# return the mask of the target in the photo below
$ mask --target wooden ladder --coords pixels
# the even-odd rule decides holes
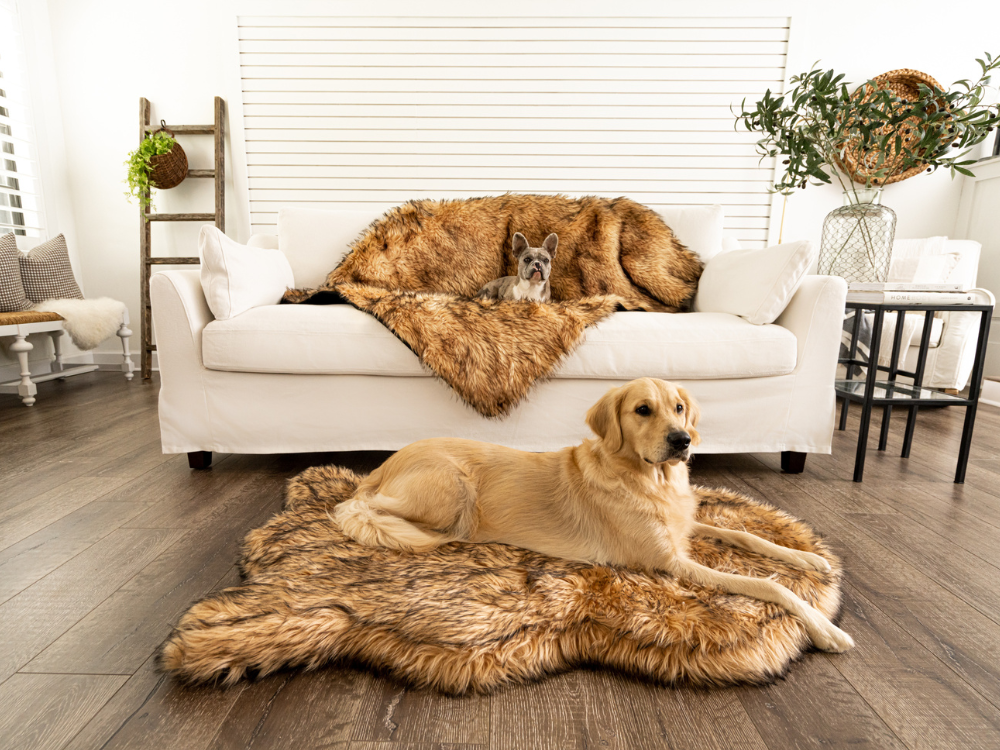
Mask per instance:
[[[214,178],[215,189],[214,194],[215,204],[214,213],[151,213],[148,205],[142,209],[140,218],[141,284],[141,371],[143,380],[150,380],[152,369],[152,354],[157,348],[152,342],[151,308],[149,292],[152,265],[199,264],[199,257],[154,257],[151,253],[151,221],[213,221],[220,231],[225,232],[225,184],[224,125],[225,103],[221,97],[214,97],[214,125],[168,125],[169,129],[176,135],[214,135],[214,169],[189,169],[186,177],[199,178]],[[140,98],[140,142],[159,127],[150,126],[150,102],[145,98]]]

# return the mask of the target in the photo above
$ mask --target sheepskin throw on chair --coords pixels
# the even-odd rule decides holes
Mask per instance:
[[[536,379],[547,376],[581,339],[585,329],[618,309],[675,312],[685,309],[693,296],[703,267],[695,254],[681,244],[656,212],[629,199],[581,198],[509,194],[502,196],[449,201],[415,200],[386,212],[354,242],[351,251],[318,289],[288,290],[284,302],[320,304],[347,303],[376,317],[407,345],[466,402],[486,417],[503,417],[527,394]],[[551,274],[552,303],[497,301],[471,299],[488,281],[517,272],[511,241],[518,231],[535,247],[550,233],[558,233],[559,243]]]
[[[782,674],[810,644],[803,625],[780,606],[692,584],[669,576],[552,558],[508,545],[453,543],[419,554],[363,546],[343,535],[330,513],[334,505],[351,497],[361,477],[342,467],[311,467],[289,482],[285,510],[245,538],[240,559],[243,584],[214,593],[190,607],[160,651],[159,667],[186,682],[235,682],[250,674],[267,674],[283,667],[316,668],[336,660],[358,661],[412,683],[450,693],[485,692],[585,665],[600,665],[664,682],[707,686],[767,682]],[[820,554],[832,564],[831,573],[807,571],[700,536],[692,537],[691,556],[698,562],[724,572],[776,579],[832,618],[839,610],[841,573],[838,560],[808,526],[777,509],[728,490],[694,488],[700,500],[698,520],[715,526],[748,531],[775,543]]]

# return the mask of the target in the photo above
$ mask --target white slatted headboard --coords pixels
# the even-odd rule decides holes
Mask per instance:
[[[386,208],[416,197],[452,198],[513,192],[624,195],[651,206],[721,203],[726,211],[728,233],[751,247],[765,246],[770,218],[773,162],[756,157],[751,134],[734,130],[730,105],[756,100],[767,89],[782,91],[789,29],[788,17],[460,18],[242,16],[238,19],[245,141],[252,231],[273,233],[280,205]]]

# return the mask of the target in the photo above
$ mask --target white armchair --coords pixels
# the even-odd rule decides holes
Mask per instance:
[[[942,237],[920,240],[897,240],[894,245],[890,281],[912,281],[960,284],[963,290],[975,289],[981,249],[980,243],[970,240],[954,240]],[[968,383],[973,366],[980,318],[980,313],[938,312],[933,322],[923,384],[932,388],[962,390]],[[902,368],[915,370],[924,320],[923,313],[907,313],[902,339],[903,349],[900,359]],[[889,365],[896,317],[887,314],[880,347],[880,364]]]

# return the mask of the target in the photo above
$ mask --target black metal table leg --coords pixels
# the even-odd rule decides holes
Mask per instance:
[[[849,359],[853,360],[857,357],[858,341],[863,310],[859,309],[855,309],[853,327],[850,342],[849,353]],[[845,397],[842,405],[838,430],[843,431],[846,429],[848,411],[851,400]],[[855,366],[849,363],[846,367],[846,379],[849,381],[853,380],[853,371]]]
[[[924,313],[924,322],[918,354],[918,359],[913,380],[915,388],[919,390],[922,386],[933,323],[936,311],[931,310]],[[919,402],[915,400],[909,407],[902,449],[901,457],[908,458],[910,454]]]
[[[989,332],[991,311],[982,311],[980,327],[977,342],[977,352],[969,388],[969,402],[967,406],[955,478],[955,483],[964,483],[969,455],[977,408],[981,390],[985,360],[986,348]]]
[[[853,481],[862,482],[871,413],[873,406],[872,402],[878,373],[878,359],[884,314],[884,310],[880,307],[874,311],[874,319],[872,329],[872,339],[869,351],[869,360],[866,375],[864,400],[862,404],[862,410]]]
[[[905,321],[905,311],[899,310],[897,314],[889,365],[888,381],[894,383],[897,377],[898,365],[898,360],[900,352],[902,335]],[[893,404],[886,404],[883,408],[883,414],[878,447],[879,452],[886,449]]]

